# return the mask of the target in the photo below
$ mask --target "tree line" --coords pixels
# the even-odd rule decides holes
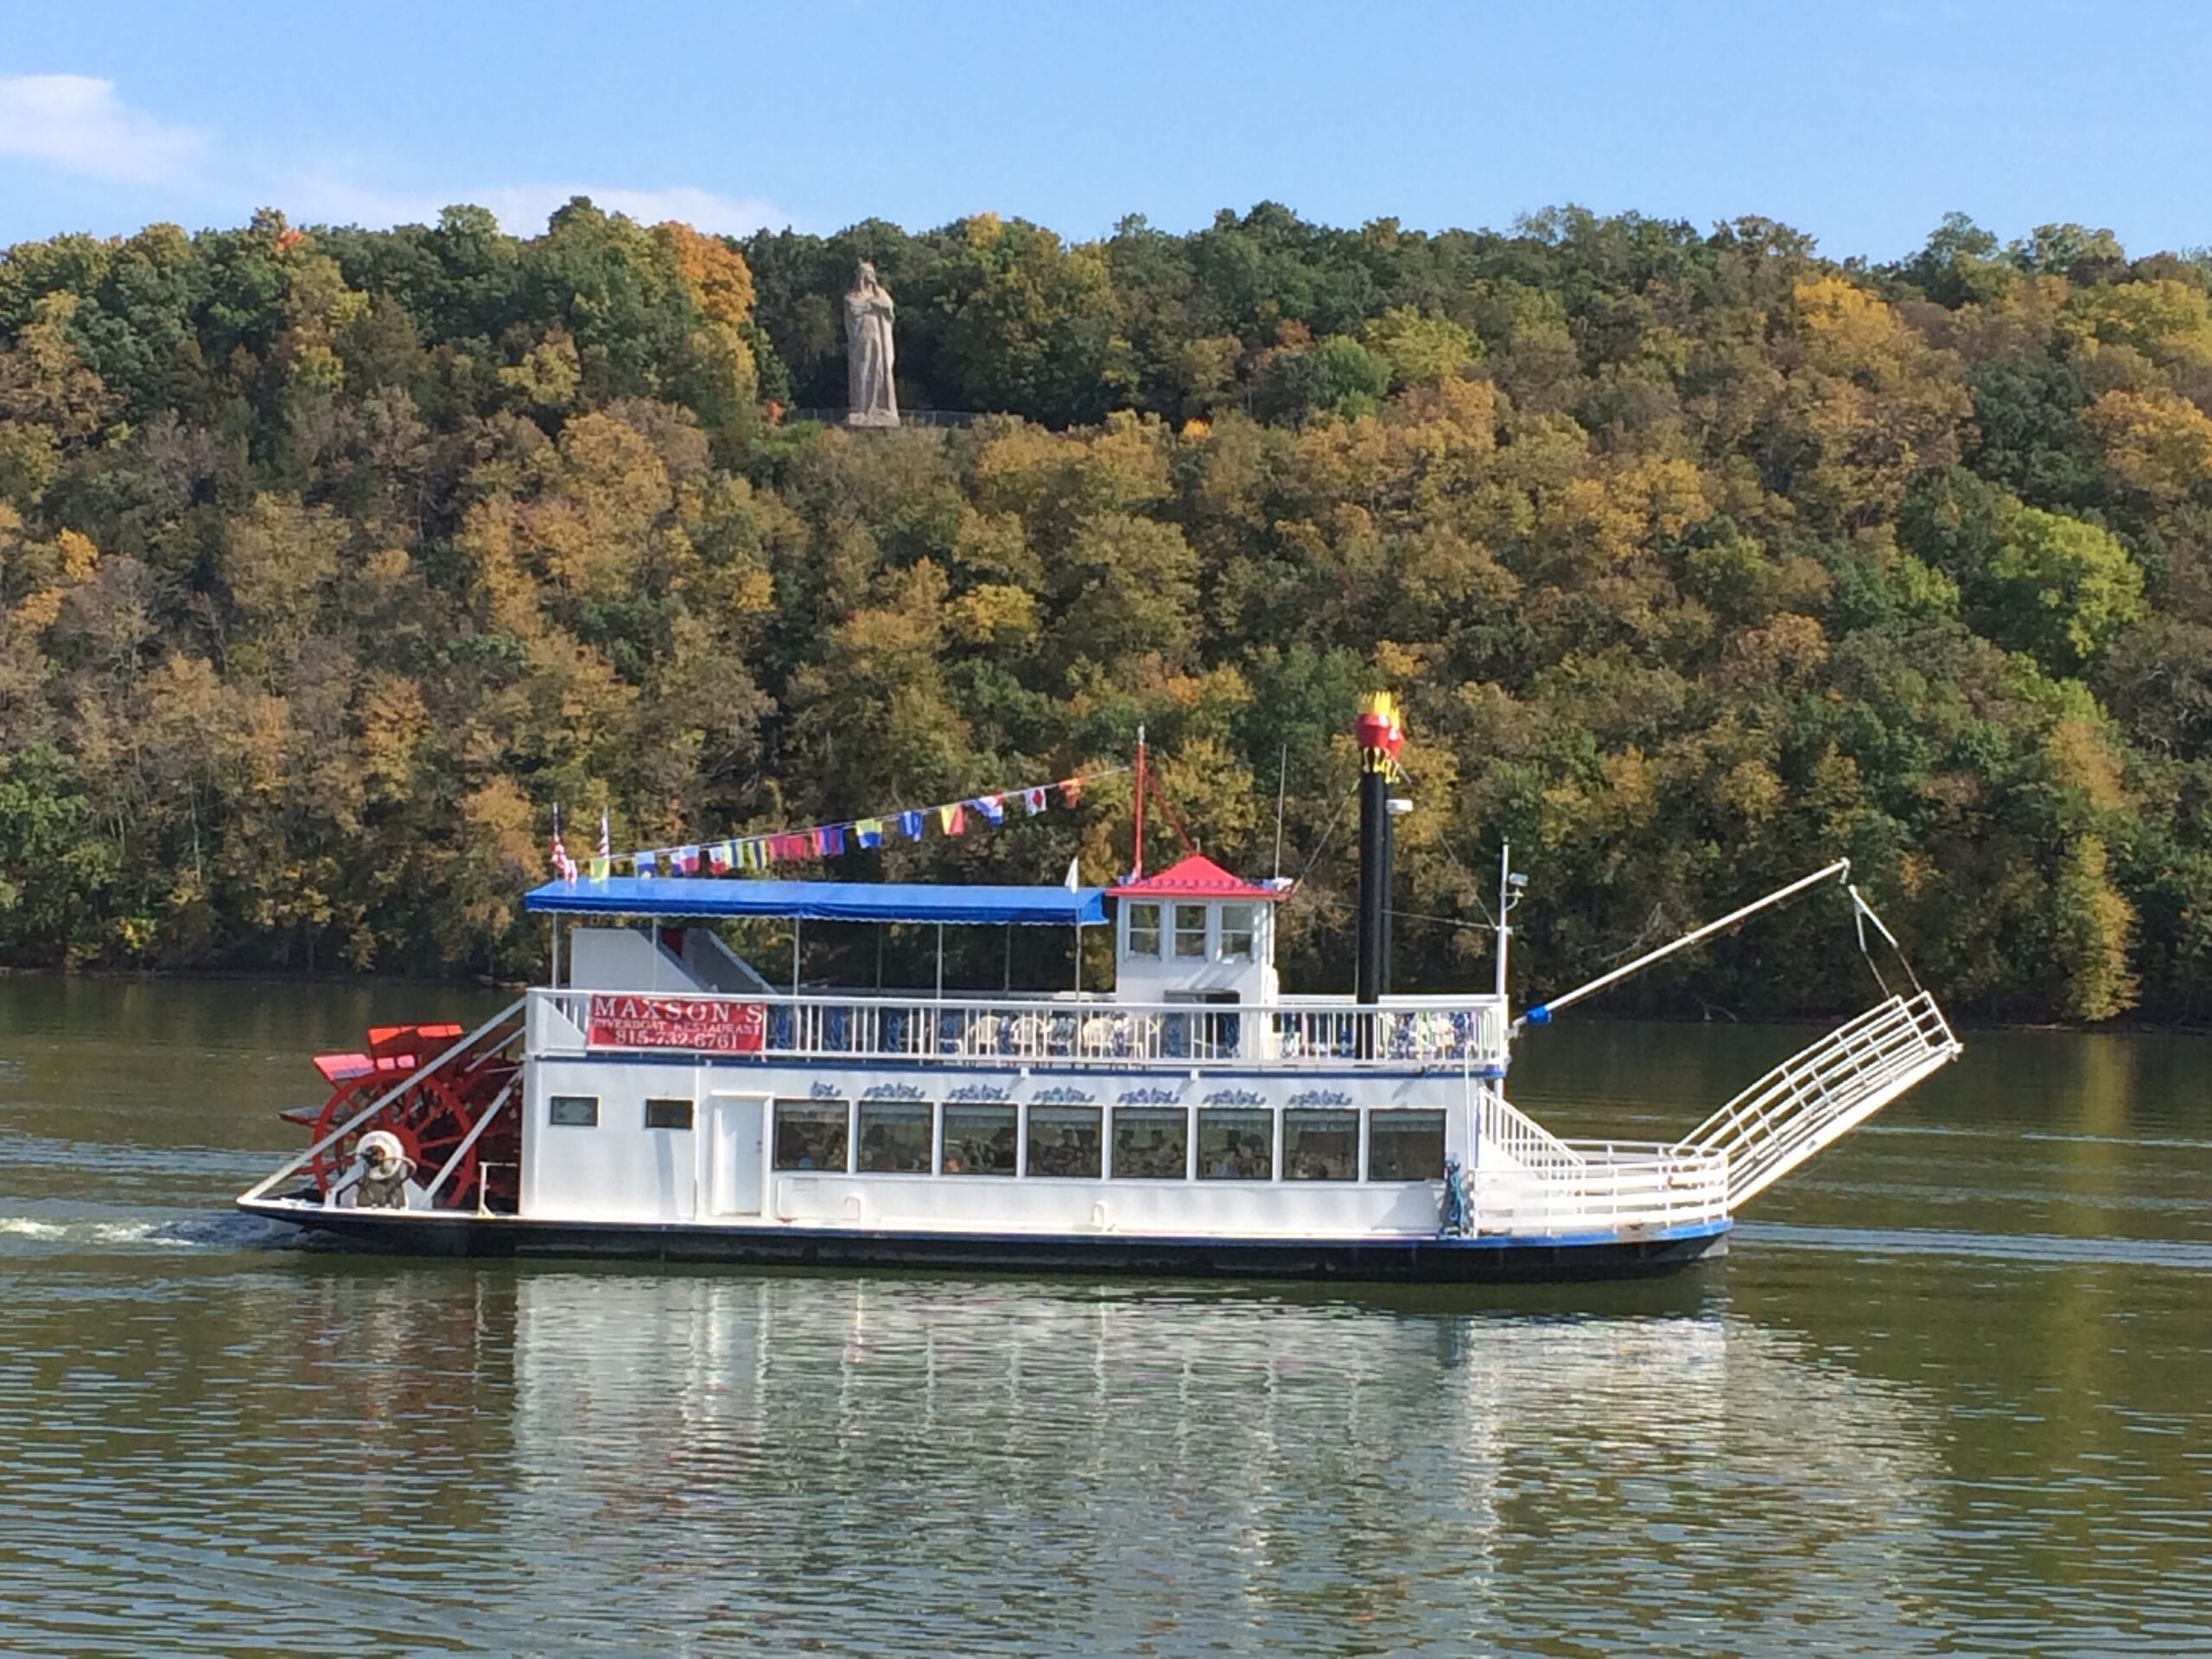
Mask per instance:
[[[556,803],[578,851],[605,811],[623,849],[849,817],[1115,764],[1146,725],[1178,818],[1211,856],[1258,874],[1273,867],[1281,782],[1286,873],[1312,872],[1283,920],[1287,982],[1336,989],[1350,953],[1349,717],[1370,688],[1401,693],[1415,811],[1400,828],[1398,981],[1408,988],[1482,982],[1497,842],[1533,875],[1516,963],[1551,988],[1840,855],[1953,1006],[1988,1017],[2202,1020],[2212,984],[2212,261],[2127,254],[2108,233],[2059,225],[2006,245],[1957,215],[1894,265],[1822,257],[1809,236],[1757,219],[1713,227],[1560,209],[1496,232],[1318,226],[1272,203],[1175,235],[1131,219],[1095,243],[984,214],[917,236],[885,223],[728,239],[607,214],[579,199],[527,239],[471,207],[393,231],[293,226],[272,211],[239,229],[27,242],[0,255],[0,961],[30,964],[526,973],[543,947],[514,901],[537,879]],[[1835,910],[1809,906],[1658,979],[1642,995],[1762,1014],[1852,1001],[1866,972]],[[1106,779],[1083,804],[983,836],[849,856],[838,874],[1025,880],[1125,867],[1127,779]],[[897,299],[901,405],[975,416],[955,429],[855,434],[791,416],[843,400],[840,296],[866,257]]]

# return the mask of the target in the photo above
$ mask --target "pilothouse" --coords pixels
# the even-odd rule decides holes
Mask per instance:
[[[1508,1102],[1504,1079],[1516,1037],[1624,976],[1817,886],[1841,887],[1855,928],[1895,946],[1839,862],[1543,1005],[1511,1012],[1506,951],[1522,880],[1501,861],[1494,988],[1456,996],[1395,995],[1388,986],[1393,775],[1401,736],[1394,705],[1379,695],[1359,716],[1361,864],[1354,985],[1349,995],[1285,993],[1275,966],[1275,917],[1289,884],[1248,880],[1192,850],[1153,874],[1142,868],[1146,768],[1140,739],[1131,875],[1113,886],[969,887],[659,874],[700,862],[638,855],[633,874],[569,873],[526,895],[555,938],[550,979],[475,1031],[432,1025],[373,1030],[363,1052],[318,1058],[331,1090],[304,1151],[240,1198],[244,1209],[391,1249],[429,1253],[1453,1281],[1630,1275],[1672,1269],[1718,1251],[1741,1204],[1956,1056],[1961,1046],[1926,992],[1894,993],[1745,1090],[1678,1141],[1650,1145],[1563,1140]],[[938,982],[907,989],[805,986],[797,980],[798,930],[829,922],[936,929]],[[944,987],[942,938],[947,928],[1060,931],[1072,945],[1067,983],[979,995]],[[795,946],[787,976],[733,951],[721,925],[748,918],[790,923]],[[1109,988],[1082,984],[1083,938],[1110,927],[1116,973]]]

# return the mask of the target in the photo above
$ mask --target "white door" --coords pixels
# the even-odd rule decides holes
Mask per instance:
[[[702,1182],[709,1216],[758,1215],[761,1208],[763,1136],[766,1101],[759,1097],[715,1096],[709,1101],[708,1133],[701,1138],[706,1163]]]

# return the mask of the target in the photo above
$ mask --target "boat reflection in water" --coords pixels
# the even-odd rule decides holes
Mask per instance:
[[[1672,1629],[1782,1633],[1817,1618],[1834,1652],[1910,1645],[1897,1590],[1931,1529],[1932,1421],[1911,1394],[1810,1357],[1796,1338],[1648,1286],[1615,1313],[1452,1311],[1409,1291],[1387,1300],[1010,1281],[538,1272],[479,1274],[472,1332],[446,1332],[477,1354],[481,1427],[511,1353],[510,1471],[486,1525],[536,1571],[558,1560],[563,1615],[603,1640],[616,1607],[638,1640],[813,1631],[838,1650],[1184,1649],[1262,1635],[1285,1651],[1338,1650],[1348,1625],[1375,1651],[1448,1641],[1506,1643],[1562,1627],[1631,1647]],[[347,1291],[358,1344],[423,1328],[405,1312],[416,1274]],[[356,1345],[358,1388],[409,1374]],[[359,1401],[370,1419],[407,1402]]]

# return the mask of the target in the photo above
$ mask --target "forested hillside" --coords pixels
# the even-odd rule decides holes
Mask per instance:
[[[2057,226],[2006,247],[1958,219],[1897,268],[1827,261],[1802,234],[1758,219],[1718,228],[1555,212],[1506,233],[1320,228],[1271,205],[1177,236],[1132,221],[1094,244],[984,216],[915,236],[884,224],[729,242],[607,216],[580,200],[528,241],[461,207],[433,228],[294,230],[273,213],[239,230],[24,244],[0,257],[0,961],[518,972],[543,949],[512,901],[542,872],[550,809],[563,806],[575,851],[607,810],[624,849],[848,817],[1116,763],[1145,723],[1181,819],[1210,854],[1258,874],[1272,865],[1278,764],[1288,779],[1287,870],[1325,851],[1287,918],[1290,983],[1335,989],[1347,978],[1349,717],[1371,686],[1402,695],[1418,810],[1400,832],[1401,982],[1423,987],[1487,975],[1478,919],[1501,837],[1535,880],[1518,959],[1541,988],[1845,853],[1932,983],[1961,1011],[2009,1017],[2203,1019],[2212,992],[2212,265]],[[1748,1012],[1856,1000],[1863,968],[1831,907],[1720,947],[1657,995]],[[1093,880],[1127,861],[1124,779],[1066,810],[837,868],[1054,880],[1078,844]],[[902,404],[988,416],[963,429],[849,434],[784,414],[843,401],[838,296],[865,256],[897,299]]]

